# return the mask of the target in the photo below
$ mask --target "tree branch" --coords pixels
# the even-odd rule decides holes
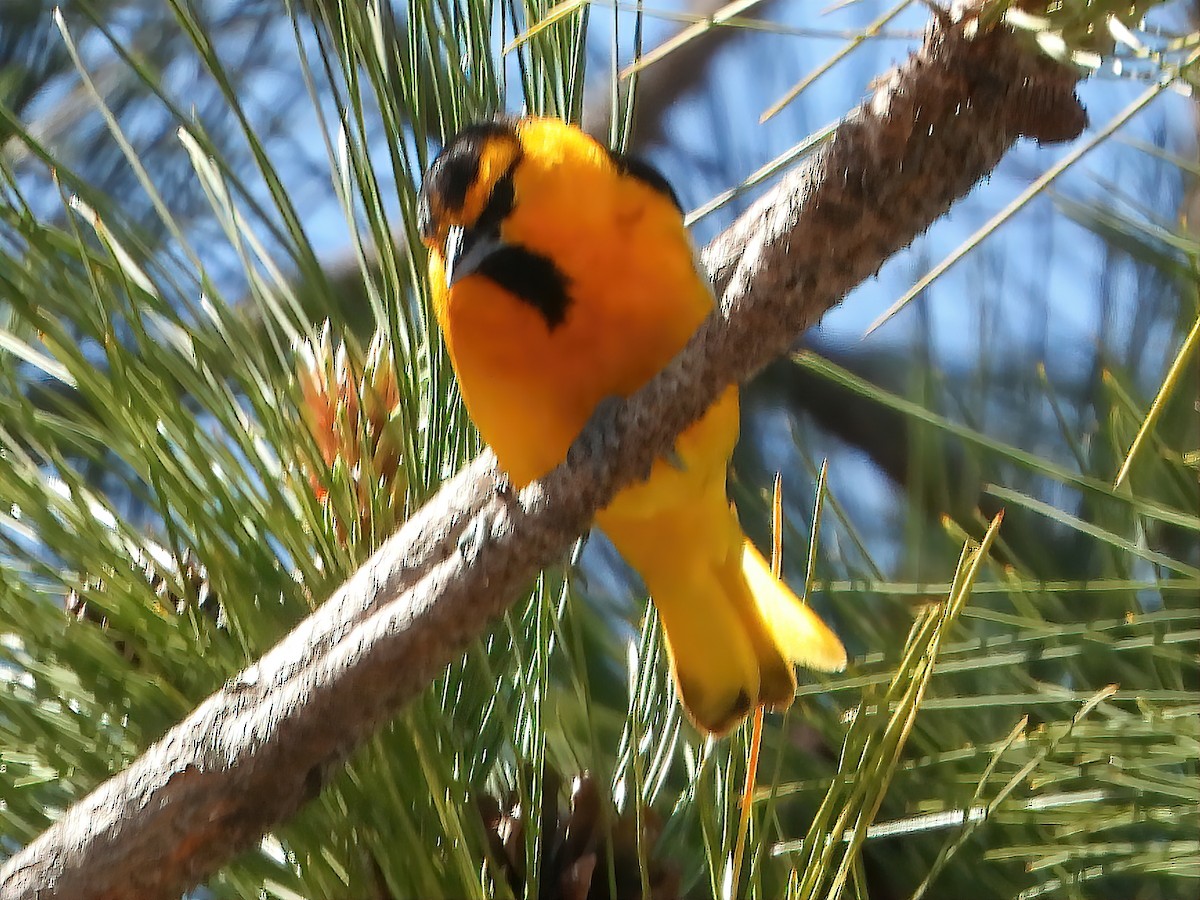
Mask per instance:
[[[603,431],[593,422],[559,468],[519,493],[495,491],[491,461],[482,458],[454,479],[322,606],[257,663],[236,676],[127,768],[92,792],[0,870],[0,898],[175,898],[314,797],[351,750],[418,693],[511,603],[541,567],[560,557],[620,487],[644,475],[682,429],[698,418],[727,384],[750,377],[897,250],[908,244],[994,167],[1018,136],[1057,141],[1077,136],[1085,116],[1072,92],[1077,75],[1033,54],[1003,30],[969,39],[970,28],[947,17],[933,23],[920,50],[875,85],[871,97],[844,121],[825,148],[718,237],[702,254],[722,297],[721,311],[709,319],[678,358],[619,409]]]

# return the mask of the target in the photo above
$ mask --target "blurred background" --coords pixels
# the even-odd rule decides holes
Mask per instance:
[[[1196,642],[1200,639],[1200,387],[1197,369],[1197,56],[1200,5],[1052,4],[1058,18],[1021,20],[1027,39],[1094,71],[1079,88],[1091,125],[1073,145],[1018,145],[989,178],[747,387],[731,489],[751,536],[768,547],[772,480],[782,479],[784,572],[843,636],[854,661],[844,675],[804,681],[794,710],[768,719],[748,826],[740,814],[750,734],[706,743],[680,717],[640,589],[600,534],[587,541],[578,564],[550,571],[509,617],[368,747],[315,803],[202,889],[207,896],[336,897],[943,896],[1194,897],[1200,872]],[[0,861],[138,752],[319,603],[477,448],[427,309],[413,197],[432,154],[456,128],[502,110],[564,116],[655,163],[682,196],[698,247],[720,232],[920,41],[931,11],[915,2],[572,4],[546,29],[515,42],[550,6],[478,1],[8,2],[0,5],[0,811]],[[1006,519],[978,571],[959,563],[1002,508]]]

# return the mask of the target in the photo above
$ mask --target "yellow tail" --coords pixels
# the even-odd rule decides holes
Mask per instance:
[[[766,622],[775,646],[790,663],[825,672],[843,671],[847,663],[847,654],[840,640],[808,605],[795,596],[787,586],[775,578],[766,562],[751,542],[747,539],[743,546],[742,572],[762,618]]]
[[[739,554],[714,570],[691,570],[692,577],[648,578],[647,587],[659,613],[679,694],[691,719],[702,730],[719,735],[733,729],[757,704],[780,710],[791,704],[796,686],[793,664],[826,671],[843,670],[847,655],[840,641],[818,616],[773,575],[754,546],[746,539]]]
[[[776,578],[743,532],[726,494],[726,470],[737,432],[737,394],[731,387],[700,421],[682,434],[676,446],[680,460],[672,463],[658,462],[647,481],[624,489],[596,519],[626,560],[642,577],[660,616],[680,697],[693,722],[704,731],[720,734],[731,729],[757,704],[777,709],[790,705],[795,692],[794,664],[827,671],[841,670],[847,662],[841,642],[817,615]]]

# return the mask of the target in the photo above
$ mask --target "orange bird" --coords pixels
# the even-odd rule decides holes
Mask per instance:
[[[612,152],[576,128],[556,120],[525,118],[468,127],[447,143],[426,174],[420,196],[420,232],[430,252],[429,272],[434,306],[469,414],[515,486],[521,487],[557,466],[602,399],[634,393],[681,349],[715,305],[708,283],[698,270],[678,200],[663,176],[643,162]],[[680,434],[672,459],[656,462],[647,480],[623,489],[596,520],[629,564],[640,574],[659,613],[679,695],[694,724],[708,733],[723,733],[737,724],[757,703],[777,709],[790,705],[795,691],[794,663],[830,672],[844,668],[847,654],[835,634],[773,574],[743,532],[726,492],[727,469],[738,431],[738,391],[731,385],[699,421]]]

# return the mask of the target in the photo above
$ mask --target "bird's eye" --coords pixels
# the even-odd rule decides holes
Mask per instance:
[[[434,190],[445,212],[452,214],[461,212],[472,184],[478,175],[479,157],[471,159],[460,155],[455,155],[446,160],[446,165],[434,175]]]
[[[468,215],[468,200],[474,189],[479,189],[484,198],[492,198],[497,185],[479,185],[482,174],[507,164],[510,159],[521,154],[512,123],[497,121],[468,127],[450,140],[428,170],[421,190],[419,210],[419,225],[422,237],[428,242],[436,239],[448,225],[474,226],[480,224],[466,219],[484,219],[476,212],[473,202]],[[491,166],[484,167],[484,156],[491,158]],[[497,225],[502,215],[492,215],[495,220]],[[508,209],[499,209],[500,213],[506,214]],[[505,196],[501,190],[500,201]]]

